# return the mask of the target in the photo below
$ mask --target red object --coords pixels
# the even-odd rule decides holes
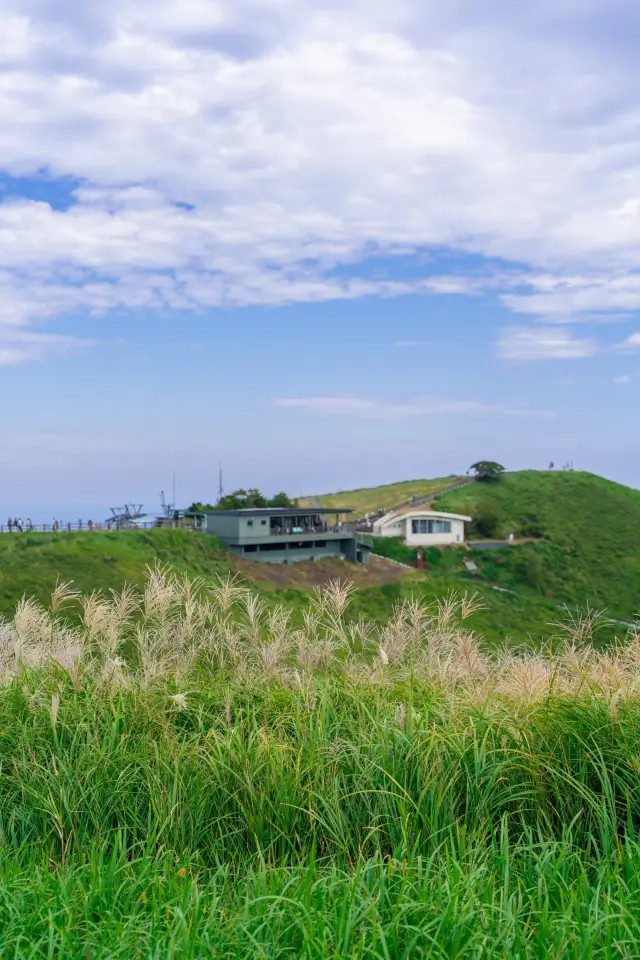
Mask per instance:
[[[417,559],[418,569],[424,569],[424,557],[423,550],[419,549],[417,552]]]

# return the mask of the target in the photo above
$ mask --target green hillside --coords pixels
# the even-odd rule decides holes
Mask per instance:
[[[230,561],[221,543],[214,538],[195,535],[191,532],[174,529],[159,529],[144,531],[126,531],[6,535],[0,536],[0,614],[9,614],[24,593],[46,602],[58,580],[71,581],[84,593],[98,588],[119,589],[125,581],[140,585],[144,584],[146,566],[155,562],[169,563],[177,570],[212,578],[229,570]]]
[[[301,505],[318,506],[333,508],[345,507],[353,509],[359,516],[382,509],[389,509],[409,500],[412,496],[421,497],[429,496],[447,488],[462,478],[455,475],[442,478],[406,481],[375,487],[362,488],[323,495],[304,497],[299,500]]]
[[[280,590],[282,569],[270,569],[236,560],[227,554],[221,544],[213,538],[179,530],[159,529],[147,531],[7,535],[0,537],[0,615],[10,616],[23,595],[34,596],[46,605],[58,580],[71,581],[85,594],[97,589],[119,589],[126,581],[142,586],[147,566],[157,561],[171,565],[176,571],[212,579],[230,572],[237,573],[270,603],[282,603],[298,612],[306,605],[314,578],[338,576],[354,581],[358,589],[351,607],[351,614],[381,620],[387,618],[394,604],[404,598],[419,596],[428,602],[447,595],[451,591],[478,590],[486,608],[476,615],[475,623],[490,644],[538,642],[549,634],[549,625],[559,614],[553,603],[532,591],[525,590],[517,595],[500,594],[484,583],[474,583],[460,576],[457,565],[444,563],[441,568],[424,574],[395,567],[385,584],[383,574],[376,583],[369,569],[336,562],[333,567],[323,567],[323,563],[298,565],[286,568],[291,584]]]
[[[490,643],[538,641],[550,633],[549,623],[559,618],[558,604],[606,608],[611,616],[628,622],[640,614],[640,492],[589,474],[524,472],[506,475],[498,484],[475,484],[441,496],[436,503],[439,508],[476,516],[491,502],[498,517],[499,535],[539,533],[539,538],[499,551],[472,552],[479,571],[470,575],[463,565],[464,550],[432,551],[425,574],[395,567],[392,576],[366,574],[362,568],[341,565],[326,571],[289,568],[288,581],[275,572],[231,558],[216,539],[180,530],[6,535],[0,538],[0,614],[9,615],[25,593],[46,602],[58,579],[71,580],[82,592],[121,587],[124,582],[143,584],[146,566],[158,561],[191,575],[210,578],[236,571],[271,602],[282,602],[298,611],[306,604],[309,589],[320,580],[314,574],[353,579],[359,589],[352,608],[353,614],[384,619],[397,599],[419,595],[430,601],[453,590],[478,590],[486,605],[476,622]],[[388,500],[391,489],[395,499],[451,483],[451,478],[401,484],[366,491],[370,506]],[[341,503],[362,503],[363,490],[340,495]],[[613,632],[624,633],[623,627],[607,629],[602,639],[610,639]],[[400,549],[396,559],[411,561],[411,553]],[[392,557],[394,544],[385,540],[383,546]],[[515,591],[511,594],[495,591],[495,586]]]
[[[474,517],[486,512],[488,501],[496,506],[496,535],[535,535],[536,541],[502,551],[485,552],[481,556],[482,575],[493,582],[506,586],[525,586],[556,601],[605,607],[614,618],[629,619],[640,613],[640,492],[586,472],[548,472],[525,471],[506,475],[496,484],[475,484],[439,497],[433,507]]]

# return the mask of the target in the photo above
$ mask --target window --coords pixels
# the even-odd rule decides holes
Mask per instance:
[[[327,547],[327,542],[325,541],[315,541],[314,546],[317,549],[322,549]]]
[[[433,526],[433,533],[451,533],[452,529],[452,525],[450,521],[435,520],[430,522]]]
[[[248,520],[247,523],[248,526],[253,526],[253,520]]]
[[[451,521],[439,520],[434,520],[426,519],[416,519],[412,520],[412,534],[428,534],[451,533],[452,528]]]
[[[266,525],[267,521],[265,520],[261,520],[261,525]]]
[[[257,545],[246,545],[244,548],[244,554],[254,552],[258,551],[257,550]]]

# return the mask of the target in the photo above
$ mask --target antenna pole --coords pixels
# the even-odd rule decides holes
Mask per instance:
[[[224,496],[223,479],[222,467],[222,463],[220,460],[219,465],[219,476],[218,499],[218,503],[222,500]]]

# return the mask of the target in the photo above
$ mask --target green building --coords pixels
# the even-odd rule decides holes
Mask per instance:
[[[203,527],[205,532],[219,538],[235,556],[258,562],[291,564],[295,562],[316,560],[326,557],[337,557],[357,563],[368,563],[372,549],[370,539],[364,535],[356,533],[349,524],[340,521],[340,516],[353,512],[347,509],[291,508],[266,508],[212,511],[205,514]]]

